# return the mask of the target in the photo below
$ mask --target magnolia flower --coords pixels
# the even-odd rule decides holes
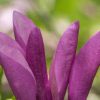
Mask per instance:
[[[16,100],[64,100],[64,98],[68,84],[69,84],[69,94],[68,99],[71,100],[86,100],[87,96],[92,84],[93,79],[96,73],[99,63],[99,41],[100,33],[99,33],[91,39],[86,44],[80,51],[76,56],[76,51],[78,39],[79,26],[79,22],[77,21],[75,22],[71,25],[69,27],[64,33],[59,42],[53,58],[51,66],[49,75],[48,75],[46,67],[46,63],[45,56],[43,40],[41,35],[41,31],[32,23],[32,21],[20,13],[15,11],[14,10],[13,17],[13,21],[15,40],[3,33],[0,33],[0,63],[2,66],[4,70],[6,76],[8,80],[10,86],[16,98]],[[52,42],[52,37],[51,40]]]

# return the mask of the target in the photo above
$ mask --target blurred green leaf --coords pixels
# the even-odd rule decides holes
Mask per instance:
[[[14,97],[13,95],[12,100],[16,100],[15,95]]]
[[[100,5],[100,0],[91,0],[98,5]]]
[[[75,12],[76,14],[79,6],[78,5],[80,2],[80,0],[55,0],[55,6],[53,12],[56,14],[61,15],[59,14],[68,15],[72,13],[74,14]],[[82,2],[82,1],[81,0],[81,2]]]
[[[27,13],[27,14],[29,18],[31,18],[36,25],[41,27],[42,28],[46,29],[50,31],[54,30],[53,29],[52,25],[51,24],[51,20],[50,16],[49,16],[45,14],[40,14],[39,12],[35,11],[34,13],[30,11]]]
[[[3,74],[3,70],[0,65],[0,83],[1,85],[1,81]]]
[[[16,100],[15,96],[11,97],[13,98],[7,99],[5,100]]]
[[[0,0],[0,5],[4,5],[9,3],[10,2],[12,1],[10,0]]]

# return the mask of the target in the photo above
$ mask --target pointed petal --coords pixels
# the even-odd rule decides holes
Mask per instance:
[[[74,58],[76,52],[78,37],[79,26],[79,22],[76,22],[72,24],[68,29],[69,30],[66,30],[60,40],[56,51],[53,59],[51,68],[50,73],[50,83],[53,96],[53,99],[56,100],[63,100],[64,98],[64,97],[68,83],[69,74],[71,69]]]
[[[16,11],[14,11],[13,14],[13,24],[15,36],[16,41],[20,44],[23,49],[26,50],[26,47],[29,35],[30,35],[30,33],[35,26],[30,19],[27,18],[27,17]]]
[[[69,100],[86,100],[87,97],[90,89],[92,85],[93,80],[97,71],[98,67],[100,64],[100,32],[98,32],[95,36],[90,39],[81,49],[77,56],[76,57],[72,70],[70,78],[69,87]]]
[[[11,47],[11,44],[7,44],[7,45],[1,42],[0,43],[0,59],[1,65],[2,65],[7,78],[13,92],[16,97],[16,99],[21,100],[36,100],[36,83],[33,75],[23,55],[22,54],[17,48]]]
[[[47,73],[46,68],[46,63],[44,50],[44,46],[40,30],[37,28],[35,28],[31,33],[29,37],[29,38],[26,51],[26,56],[27,62],[28,62],[31,69],[35,76],[37,84],[37,93],[38,91],[37,96],[37,98],[40,100],[48,100],[47,98],[49,97],[46,98],[47,88],[49,88],[48,85]],[[49,94],[47,95],[48,97],[49,95]],[[52,99],[48,99],[50,100]]]

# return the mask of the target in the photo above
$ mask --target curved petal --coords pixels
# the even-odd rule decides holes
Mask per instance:
[[[27,18],[27,17],[16,11],[14,11],[13,14],[13,24],[15,36],[16,41],[20,44],[23,49],[26,50],[26,46],[27,44],[28,38],[32,30],[35,26],[30,19]]]
[[[87,97],[90,89],[92,85],[93,80],[97,71],[98,67],[100,64],[100,32],[98,32],[95,36],[90,39],[81,49],[77,56],[76,57],[72,70],[70,78],[69,87],[69,100],[86,100]]]
[[[71,69],[74,58],[76,51],[78,38],[79,26],[79,22],[76,22],[72,24],[68,29],[69,30],[66,30],[60,40],[56,51],[53,59],[51,68],[50,73],[50,83],[53,96],[53,100],[63,100],[64,98],[64,97],[68,83],[68,81],[70,70]]]
[[[18,49],[25,57],[25,52],[24,51],[19,45],[16,41],[11,38],[4,33],[1,33],[0,31],[0,43],[1,47],[3,45],[10,45],[8,46]]]
[[[46,67],[46,62],[45,57],[44,46],[40,30],[37,28],[35,28],[31,33],[29,37],[29,38],[26,51],[26,56],[27,62],[28,62],[31,69],[35,76],[37,84],[37,99],[42,100],[52,100],[50,95],[50,91],[47,89],[49,89],[48,82]],[[46,94],[47,92],[47,96]]]
[[[24,57],[20,51],[16,48],[10,46],[10,44],[8,44],[6,45],[1,42],[0,43],[0,59],[1,65],[2,65],[7,78],[10,85],[14,94],[15,95],[17,100],[36,100],[36,84],[35,79]]]

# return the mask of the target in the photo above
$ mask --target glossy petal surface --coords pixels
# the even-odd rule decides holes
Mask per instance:
[[[37,84],[37,100],[51,100],[50,97],[49,98],[47,97],[50,96],[50,92],[49,89],[47,76],[46,65],[45,58],[44,47],[42,38],[40,30],[37,28],[35,28],[32,32],[29,37],[28,43],[26,51],[26,56],[27,62],[28,62],[31,69],[35,76]],[[46,94],[47,92],[47,96]]]
[[[90,39],[81,49],[77,56],[76,57],[72,70],[70,78],[69,87],[69,100],[86,100],[90,89],[92,85],[93,80],[97,71],[98,67],[100,64],[100,32],[98,32],[95,36]]]
[[[53,96],[53,100],[63,100],[64,98],[64,97],[68,83],[69,75],[72,65],[76,51],[78,38],[79,24],[79,22],[76,22],[74,23],[65,31],[58,44],[58,46],[53,59],[51,68],[50,73],[50,83]]]
[[[7,78],[13,92],[16,97],[17,100],[36,100],[36,83],[33,75],[24,57],[20,51],[16,48],[14,48],[10,45],[12,44],[9,44],[5,45],[5,44],[1,42],[1,39],[0,41],[0,57],[1,65],[2,65]]]
[[[13,16],[13,24],[15,36],[16,41],[20,44],[23,49],[26,50],[26,46],[27,44],[28,38],[32,30],[35,26],[32,21],[25,16],[20,13],[16,11],[14,11]]]

